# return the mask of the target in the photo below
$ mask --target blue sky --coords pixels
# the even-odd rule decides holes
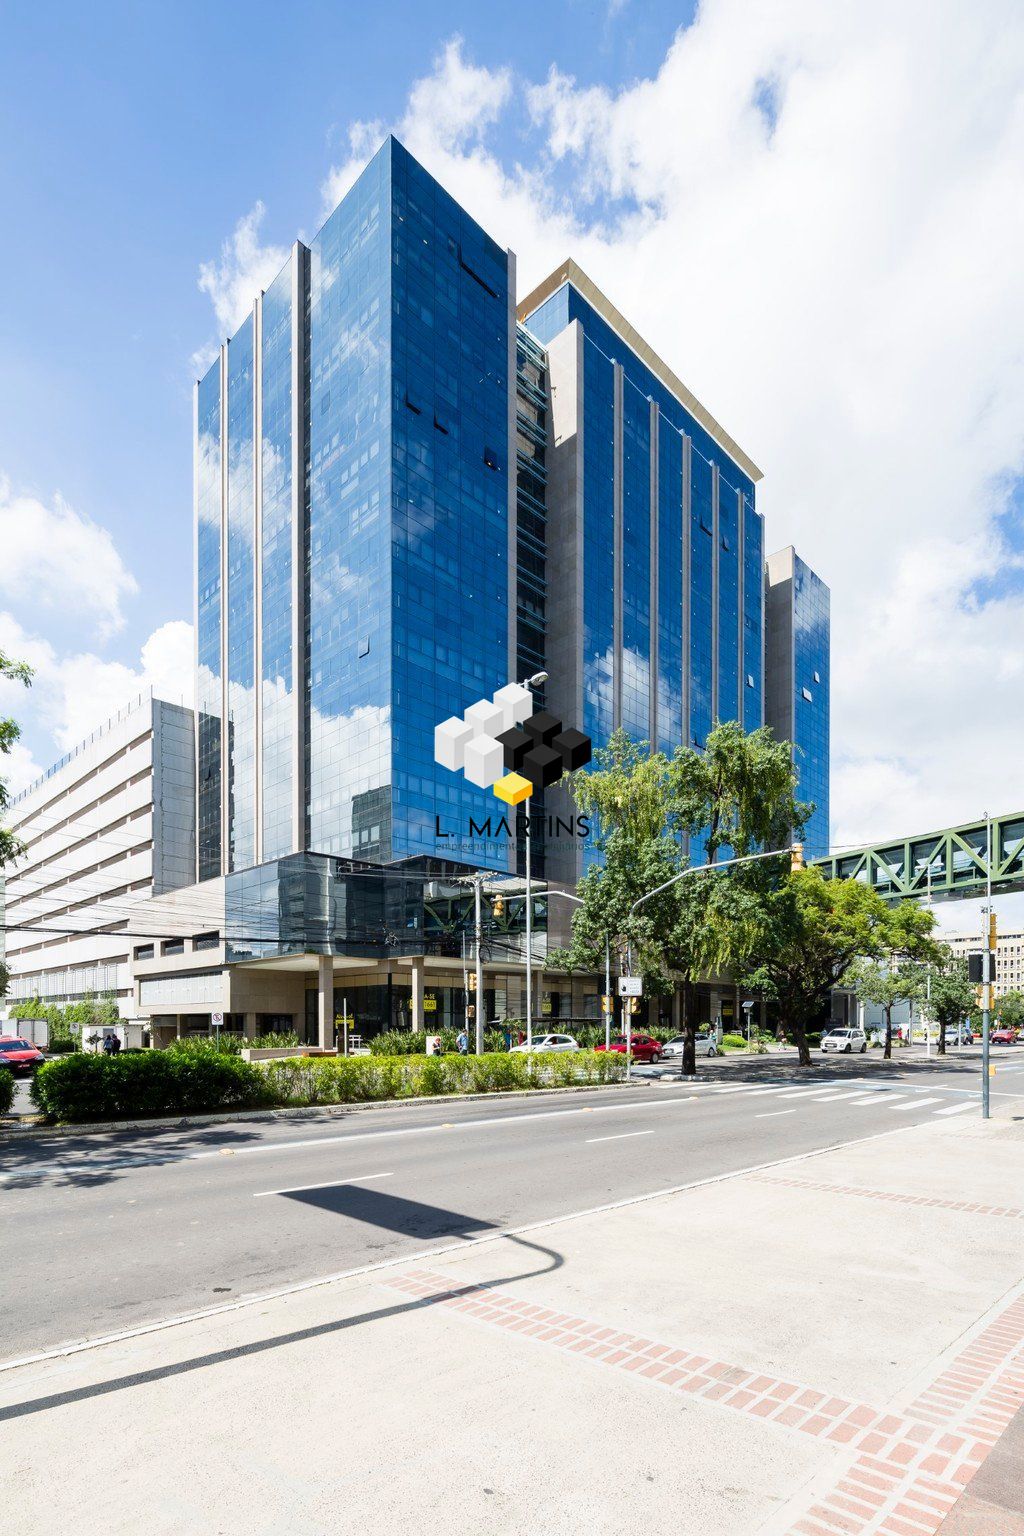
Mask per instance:
[[[839,845],[957,822],[1020,804],[1024,517],[1024,180],[1024,15],[1017,0],[835,0],[705,0],[701,7],[637,0],[474,6],[179,3],[8,6],[0,68],[0,195],[5,214],[0,315],[0,642],[38,667],[31,696],[0,685],[0,708],[24,719],[24,744],[5,767],[18,788],[148,681],[167,693],[187,690],[191,595],[191,359],[235,323],[297,233],[309,237],[385,131],[392,128],[494,236],[517,250],[522,290],[572,253],[766,472],[758,493],[771,549],[792,542],[831,586],[833,623],[833,840]]]
[[[343,145],[350,120],[397,117],[410,84],[449,35],[462,33],[471,52],[527,68],[557,62],[589,82],[617,84],[657,65],[683,15],[677,5],[646,4],[628,18],[602,4],[527,4],[514,7],[314,4],[116,4],[5,7],[0,118],[0,197],[4,206],[3,289],[9,300],[0,313],[0,472],[46,501],[56,491],[109,530],[141,590],[125,607],[126,624],[106,653],[132,659],[152,627],[190,612],[191,405],[189,356],[215,333],[208,299],[196,288],[199,264],[216,256],[223,238],[258,198],[267,205],[263,236],[284,245],[318,222],[320,184]],[[503,150],[515,156],[519,131],[513,120],[503,127]],[[61,642],[65,623],[54,615],[47,636]]]

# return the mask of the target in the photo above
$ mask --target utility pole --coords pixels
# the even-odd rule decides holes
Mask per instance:
[[[610,1048],[610,1036],[611,1012],[613,1005],[610,987],[610,941],[609,934],[605,933],[605,1000],[604,1011],[605,1033],[605,1045],[606,1053]]]
[[[481,911],[482,895],[482,876],[478,874],[474,880],[475,971],[475,1050],[477,1055],[482,1054],[484,1049],[483,987],[482,946],[482,915]]]
[[[983,949],[984,957],[984,974],[982,1022],[982,1062],[983,1072],[982,1095],[982,1112],[984,1120],[990,1118],[990,1019],[996,933],[996,921],[992,903],[992,825],[990,816],[986,811],[987,833],[987,858],[986,863],[987,883],[987,931],[984,935]]]

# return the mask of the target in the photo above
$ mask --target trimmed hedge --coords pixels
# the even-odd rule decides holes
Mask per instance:
[[[466,1094],[617,1081],[625,1075],[625,1058],[617,1053],[581,1051],[534,1054],[491,1053],[479,1056],[443,1055],[430,1056],[323,1058],[291,1058],[260,1063],[275,1103],[294,1105],[314,1105],[462,1093]]]
[[[12,1073],[8,1068],[0,1066],[0,1114],[7,1114],[12,1107],[14,1095],[14,1078]]]
[[[45,1063],[35,1074],[31,1090],[34,1103],[46,1114],[58,1120],[79,1122],[112,1120],[146,1115],[177,1114],[256,1107],[270,1103],[268,1083],[254,1066],[230,1055],[213,1052],[197,1054],[156,1051],[111,1055],[78,1053]]]
[[[273,1106],[348,1103],[461,1093],[467,1094],[618,1081],[625,1075],[625,1056],[586,1051],[558,1053],[375,1057],[295,1057],[252,1063],[213,1049],[181,1051],[150,1051],[110,1056],[78,1054],[44,1064],[35,1075],[31,1094],[38,1107],[57,1121],[80,1122]]]

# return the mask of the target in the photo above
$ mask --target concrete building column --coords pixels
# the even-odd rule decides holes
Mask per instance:
[[[423,956],[417,956],[412,959],[411,966],[411,1027],[414,1032],[422,1032],[424,1027],[423,1012],[423,1006],[425,971],[425,961]]]
[[[256,1014],[247,1012],[243,1016],[243,1034],[245,1038],[251,1040],[256,1038],[257,1027]]]
[[[334,1004],[333,961],[330,955],[319,955],[317,973],[318,983],[318,1044],[321,1049],[332,1049],[334,1044]]]

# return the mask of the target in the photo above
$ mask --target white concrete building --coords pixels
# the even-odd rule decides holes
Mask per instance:
[[[13,800],[7,823],[25,845],[25,853],[7,871],[1,890],[0,934],[12,979],[0,1012],[18,999],[33,998],[64,1005],[91,993],[116,996],[122,1018],[134,1018],[129,966],[128,915],[138,901],[191,883],[195,877],[195,741],[192,709],[156,699],[148,691],[133,701]]]
[[[1010,991],[1024,991],[1024,931],[1018,929],[997,934],[997,943],[995,961],[994,993],[998,997]],[[983,947],[983,936],[979,933],[968,935],[942,935],[943,941],[948,944],[957,957],[963,958],[972,953],[980,952]]]

